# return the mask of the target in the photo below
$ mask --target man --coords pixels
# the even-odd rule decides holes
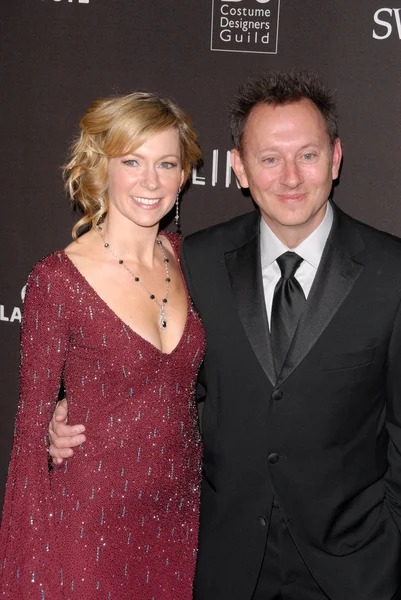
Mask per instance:
[[[205,326],[208,346],[199,388],[204,390],[203,432],[204,462],[198,563],[194,589],[195,600],[387,600],[399,598],[401,539],[401,322],[399,311],[401,296],[401,247],[398,240],[352,219],[328,201],[333,181],[338,176],[342,155],[332,98],[317,78],[302,72],[290,74],[274,73],[248,80],[231,106],[231,126],[235,147],[232,153],[233,168],[242,187],[248,188],[259,210],[190,236],[183,242],[182,262],[191,295]]]

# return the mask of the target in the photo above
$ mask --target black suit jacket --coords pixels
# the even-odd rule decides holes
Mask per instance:
[[[275,373],[262,286],[258,211],[187,237],[182,246],[182,262],[190,293],[206,328],[207,342],[203,379],[206,395],[203,417],[204,462],[199,549],[195,589],[196,600],[249,600],[252,596],[263,557],[273,496],[275,495],[291,535],[315,579],[331,600],[391,600],[401,579],[401,246],[399,240],[350,218],[334,206],[334,222],[305,309],[281,372]],[[278,462],[272,462],[271,454],[278,454]]]

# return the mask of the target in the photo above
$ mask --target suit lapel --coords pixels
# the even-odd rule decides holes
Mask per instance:
[[[261,268],[259,230],[259,217],[256,216],[252,228],[247,237],[247,241],[243,245],[225,253],[225,259],[234,298],[241,321],[254,352],[269,380],[274,385],[276,378],[276,374],[272,354],[263,288]]]
[[[277,385],[281,385],[291,374],[311,349],[321,335],[348,295],[363,270],[361,255],[365,248],[357,228],[352,224],[352,220],[339,210],[335,208],[333,227],[329,237],[303,314],[297,328],[284,364],[277,381]],[[358,261],[354,258],[358,255]]]

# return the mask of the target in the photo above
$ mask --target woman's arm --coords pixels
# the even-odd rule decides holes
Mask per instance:
[[[52,255],[34,267],[29,278],[24,308],[23,326],[21,336],[20,393],[13,446],[4,504],[0,543],[1,551],[0,589],[5,598],[51,598],[57,600],[61,595],[59,565],[53,524],[58,515],[54,514],[52,505],[47,447],[47,426],[59,392],[68,345],[68,296],[65,289],[64,278],[59,275],[60,262],[56,255]]]

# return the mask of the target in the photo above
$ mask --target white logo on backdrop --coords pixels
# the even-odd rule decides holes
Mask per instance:
[[[16,321],[20,323],[22,318],[21,315],[21,307],[15,306],[10,308],[5,305],[0,304],[0,322],[9,322],[11,323]],[[25,300],[26,285],[24,285],[21,291],[21,298],[22,302]]]
[[[89,4],[89,0],[63,0],[65,1],[63,2],[74,3],[85,4]],[[64,1],[62,0],[52,0],[55,2],[59,2]]]
[[[211,50],[218,51],[273,54],[277,54],[280,0],[212,0],[211,45]]]
[[[236,184],[239,189],[240,187],[231,166],[230,151],[219,151],[219,149],[213,149],[211,165],[205,165],[201,170],[193,169],[192,174],[192,185],[202,185],[200,186],[211,185],[213,188],[219,184],[224,184],[224,187],[229,188],[232,184]]]
[[[397,34],[399,39],[401,40],[401,19],[400,14],[401,8],[380,8],[375,12],[373,17],[375,24],[379,26],[374,28],[372,34],[374,39],[381,40],[389,38],[393,33]]]

